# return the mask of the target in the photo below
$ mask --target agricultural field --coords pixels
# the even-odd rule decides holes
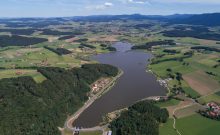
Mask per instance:
[[[175,112],[175,115],[177,119],[180,118],[181,118],[185,117],[190,116],[197,113],[198,111],[203,109],[204,108],[200,106],[202,105],[195,104],[191,104],[193,105],[190,105],[187,107],[180,109]]]
[[[92,132],[80,132],[80,134],[78,135],[102,135],[102,132],[100,131],[94,131]]]
[[[214,41],[208,40],[204,40],[200,39],[194,40],[190,38],[173,38],[178,44],[174,46],[154,46],[151,50],[155,57],[150,61],[152,61],[148,68],[160,79],[164,79],[171,78],[171,80],[167,81],[167,85],[171,92],[167,96],[171,96],[171,100],[166,101],[157,103],[157,105],[167,108],[170,118],[165,124],[160,125],[160,134],[178,135],[177,130],[183,135],[203,135],[210,134],[217,135],[220,131],[218,127],[220,123],[214,120],[206,118],[197,113],[200,110],[205,110],[205,103],[213,102],[220,103],[220,71],[219,62],[220,54],[218,51],[219,48]],[[193,49],[194,46],[200,46],[201,44],[204,48],[208,47],[207,50],[203,49]],[[183,101],[176,102],[176,99],[172,96],[183,99]],[[173,119],[176,119],[176,131],[173,127],[174,122]],[[185,94],[186,98],[181,98],[185,96],[184,95],[180,96],[180,92]]]
[[[159,129],[159,135],[178,135],[174,129],[173,128],[173,119],[169,118],[171,119],[168,119],[168,121],[166,123],[160,124]]]
[[[157,102],[156,105],[160,107],[164,107],[173,106],[179,104],[180,101],[175,99],[170,99],[170,100],[163,102]]]
[[[160,80],[168,80],[167,82],[169,100],[164,102],[157,102],[156,106],[167,109],[169,114],[168,122],[159,124],[160,135],[177,135],[177,131],[173,129],[174,117],[176,121],[176,127],[182,135],[217,135],[220,131],[218,127],[220,127],[219,122],[205,118],[196,113],[199,109],[204,109],[200,106],[212,101],[220,104],[220,59],[219,44],[216,40],[220,40],[220,34],[205,26],[178,25],[174,25],[163,22],[159,22],[156,20],[135,20],[125,20],[97,21],[97,22],[81,20],[82,21],[74,21],[71,19],[66,18],[62,20],[56,19],[48,21],[44,20],[38,21],[33,20],[29,21],[8,22],[4,25],[0,25],[0,80],[4,81],[8,79],[15,80],[19,77],[28,78],[32,85],[32,80],[27,77],[32,77],[37,86],[50,81],[38,69],[41,68],[42,70],[46,67],[54,68],[58,75],[58,79],[53,77],[61,87],[62,91],[63,85],[61,82],[64,73],[57,72],[64,69],[68,71],[73,68],[80,67],[84,64],[97,63],[89,58],[93,55],[117,51],[111,45],[115,42],[119,41],[132,43],[136,49],[144,49],[145,52],[151,52],[154,56],[148,66],[148,70],[151,70]],[[49,99],[51,92],[54,92],[54,96],[64,96],[56,101],[66,100],[60,103],[54,104],[55,107],[60,104],[59,108],[51,109],[52,110],[59,109],[63,114],[58,123],[62,126],[68,109],[73,112],[83,104],[87,96],[85,91],[83,100],[77,97],[72,98],[62,94],[59,87],[55,93],[52,86],[49,90],[48,83],[42,91],[51,90],[45,94],[41,95],[46,96],[43,101],[40,97],[35,103],[39,105],[38,101],[43,103]],[[55,117],[45,124],[52,129],[47,128],[49,133],[57,132],[57,123],[52,122],[57,120],[58,111],[51,113],[54,114],[44,113],[48,115],[48,120],[50,115]],[[80,132],[80,135],[102,135],[101,131],[95,132]],[[72,135],[72,131],[65,130],[62,135]],[[46,128],[34,125],[39,131]],[[64,104],[65,102],[69,102],[74,108]],[[4,96],[0,95],[0,101],[3,101]],[[67,97],[72,100],[66,101]],[[68,87],[69,82],[64,85]],[[50,127],[52,123],[56,126]],[[194,47],[204,47],[199,49]],[[54,103],[49,100],[48,103]],[[82,89],[80,86],[80,93]],[[67,78],[69,74],[66,74]],[[11,123],[19,122],[17,121]]]
[[[152,64],[149,65],[149,69],[153,72],[160,78],[175,78],[170,81],[169,80],[168,86],[172,89],[175,87],[181,87],[186,94],[190,96],[195,98],[204,95],[211,93],[219,89],[220,87],[220,66],[214,67],[219,64],[218,63],[218,59],[220,56],[220,54],[216,52],[198,52],[194,50],[192,50],[190,46],[183,46],[177,45],[179,46],[167,47],[154,47],[153,50],[154,55],[155,53],[155,57],[152,61]],[[180,73],[182,79],[178,80],[174,77],[176,73]],[[172,54],[170,54],[163,51],[165,50],[175,50],[176,52]],[[193,54],[187,55],[187,53],[190,53],[193,52]]]
[[[210,77],[209,75],[202,71],[195,71],[197,72],[193,72],[188,74],[183,75],[183,79],[190,85],[190,87],[196,91],[201,95],[206,95],[214,92],[220,88],[220,86],[218,82]]]
[[[220,92],[215,92],[217,93],[213,93],[202,97],[198,99],[198,101],[200,104],[204,104],[210,102],[215,102],[220,104],[220,94],[217,94]]]
[[[92,31],[98,26],[96,25],[89,31],[85,32],[86,26],[80,24],[76,22],[68,25],[48,26],[42,29],[35,28],[35,26],[31,26],[34,28],[9,28],[2,26],[3,28],[0,29],[0,33],[2,38],[2,44],[0,48],[0,79],[5,78],[24,76],[32,76],[36,82],[41,82],[45,78],[35,71],[39,67],[59,67],[68,69],[75,67],[80,67],[82,64],[93,63],[95,62],[90,59],[91,54],[92,55],[103,53],[107,53],[111,51],[109,48],[112,42],[118,41],[118,35],[114,36],[110,35],[106,32],[97,32],[93,35],[90,31]],[[9,35],[13,34],[17,36],[7,36],[4,39],[4,35]],[[78,27],[81,27],[81,32],[79,32]],[[103,24],[98,27],[104,27],[105,24]],[[17,73],[19,68],[21,73]],[[25,42],[26,40],[30,40],[29,42]],[[86,46],[82,45],[86,44]]]
[[[186,135],[209,135],[207,134],[214,135],[218,135],[220,131],[220,122],[218,121],[212,120],[199,115],[200,114],[195,114],[190,116],[178,119],[177,120],[176,125],[177,123],[177,128],[181,134]]]
[[[19,77],[24,76],[29,76],[33,77],[34,80],[38,83],[40,83],[44,81],[45,80],[47,79],[40,73],[35,70],[23,69],[10,69],[8,70],[0,70],[0,79],[7,78]]]

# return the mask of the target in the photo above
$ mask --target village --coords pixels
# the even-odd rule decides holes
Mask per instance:
[[[92,93],[92,94],[96,94],[102,90],[110,83],[112,79],[110,78],[102,78],[100,79],[91,85]]]
[[[219,120],[220,120],[220,105],[218,105],[218,104],[214,102],[209,102],[211,103],[207,103],[206,106],[206,110],[204,111],[200,111],[199,113],[204,116],[212,119]]]

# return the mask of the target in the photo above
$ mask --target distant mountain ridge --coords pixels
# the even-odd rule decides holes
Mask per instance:
[[[173,24],[184,24],[195,25],[214,26],[220,26],[220,13],[208,13],[204,14],[177,14],[164,16],[160,15],[143,15],[139,14],[127,15],[100,15],[95,16],[73,17],[72,19],[76,21],[96,21],[94,22],[104,21],[123,20],[145,20],[145,19],[162,21],[167,22]]]
[[[164,16],[160,15],[143,15],[139,14],[125,15],[101,15],[83,16],[65,17],[61,17],[41,18],[2,18],[0,19],[0,23],[7,23],[11,21],[19,21],[25,23],[35,22],[46,23],[52,23],[55,25],[63,22],[72,21],[81,21],[100,22],[107,22],[117,20],[156,20],[170,23],[171,24],[184,24],[195,25],[214,26],[220,26],[220,13],[207,13],[205,14],[177,14]]]
[[[185,18],[175,18],[168,20],[170,22],[176,24],[174,23],[179,24],[184,24],[197,25],[212,26],[220,26],[220,13],[211,13],[209,14],[192,15]]]

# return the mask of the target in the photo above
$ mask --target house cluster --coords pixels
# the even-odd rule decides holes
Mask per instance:
[[[92,89],[91,87],[93,93],[97,93],[98,92],[104,88],[105,88],[108,83],[109,83],[110,79],[106,79],[108,78],[99,80],[92,85]]]
[[[162,86],[167,88],[168,87],[168,83],[171,79],[172,81],[172,78],[168,78],[163,80],[158,80],[159,84]]]
[[[220,106],[217,104],[213,102],[209,103],[207,103],[207,112],[206,110],[207,115],[213,118],[220,118]]]

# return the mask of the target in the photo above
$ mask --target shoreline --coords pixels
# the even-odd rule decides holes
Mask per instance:
[[[65,129],[72,131],[78,131],[80,130],[81,132],[86,131],[84,132],[95,131],[104,131],[106,129],[106,125],[108,125],[109,124],[101,125],[102,126],[98,125],[94,127],[88,128],[77,129],[77,128],[73,126],[74,119],[75,121],[80,115],[82,113],[93,103],[103,95],[113,88],[114,87],[117,80],[117,79],[123,75],[123,71],[120,69],[119,68],[119,72],[117,76],[113,78],[113,80],[105,87],[96,94],[89,98],[89,100],[84,103],[84,105],[80,108],[79,108],[77,112],[76,112],[71,116],[67,120],[65,123],[64,128]],[[146,52],[149,53],[152,55],[149,60],[148,58],[149,63],[146,65],[146,69],[145,72],[149,72],[150,71],[149,67],[151,64],[153,57],[154,59],[154,54],[151,52]],[[152,96],[154,97],[147,97],[140,100],[138,101],[148,100],[152,98],[158,97],[162,97],[161,96]],[[155,73],[151,71],[150,73],[155,76],[157,83],[158,81],[158,77]],[[166,97],[168,93],[169,92],[166,92]],[[166,89],[165,87],[166,91],[168,91],[167,87]],[[114,110],[117,111],[119,110]],[[110,113],[112,113],[111,111]]]
[[[117,82],[117,80],[123,75],[124,71],[118,68],[119,71],[117,76],[113,77],[113,79],[101,90],[96,94],[91,97],[85,102],[83,106],[76,111],[73,115],[68,118],[67,119],[65,123],[63,128],[58,127],[62,133],[62,130],[66,129],[69,130],[74,131],[78,130],[73,126],[74,119],[75,121],[84,111],[98,99],[103,95],[108,92],[108,91],[112,89]],[[89,128],[81,129],[81,131],[86,130],[84,131],[93,130],[95,128],[95,130],[99,129],[100,128],[101,131],[101,127],[99,127],[98,129],[97,125],[96,127]]]

